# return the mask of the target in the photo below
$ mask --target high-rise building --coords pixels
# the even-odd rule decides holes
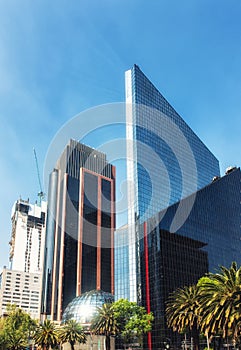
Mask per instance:
[[[165,312],[166,303],[169,293],[180,287],[193,284],[208,271],[214,272],[221,265],[227,267],[231,266],[232,261],[236,261],[239,266],[241,262],[241,173],[239,168],[233,168],[228,171],[226,175],[221,178],[216,178],[211,183],[195,193],[169,207],[167,210],[160,212],[139,226],[142,233],[142,237],[139,243],[140,251],[141,290],[142,300],[142,305],[154,313],[154,324],[151,339],[149,335],[148,349],[154,349],[165,348],[164,343],[168,338],[172,346],[181,348],[180,338],[166,327]],[[180,206],[189,207],[192,202],[192,209],[184,224],[175,231],[172,230],[172,224]]]
[[[10,266],[12,270],[23,271],[23,272],[32,273],[42,271],[45,238],[46,222],[46,218],[47,202],[42,201],[40,206],[36,204],[30,204],[28,200],[19,199],[13,205],[11,218],[12,222],[12,230],[10,244]]]
[[[46,227],[46,219],[47,203],[42,201],[40,205],[29,203],[29,200],[25,200],[19,199],[14,203],[11,216],[12,224],[12,228],[10,244],[10,269],[4,268],[0,277],[0,315],[5,314],[7,304],[15,304],[30,314],[34,319],[40,319],[41,295],[42,281],[43,261]]]
[[[55,320],[61,320],[62,314],[67,305],[73,298],[93,289],[114,293],[114,256],[113,245],[115,225],[115,167],[107,162],[106,155],[71,139],[58,161],[55,168],[50,176],[48,199],[48,211],[45,252],[45,262],[43,280],[42,314]]]
[[[219,162],[203,143],[161,94],[142,72],[138,66],[134,65],[132,69],[126,72],[126,113],[127,157],[128,201],[128,221],[130,289],[126,294],[130,293],[130,299],[134,301],[141,301],[141,288],[140,263],[138,242],[141,238],[138,231],[138,226],[159,211],[167,207],[208,184],[214,176],[219,176]]]
[[[14,304],[18,307],[29,313],[32,318],[36,319],[40,319],[41,294],[42,278],[42,273],[30,273],[22,271],[11,270],[4,267],[3,271],[0,275],[0,316],[6,315],[7,310],[7,304]]]

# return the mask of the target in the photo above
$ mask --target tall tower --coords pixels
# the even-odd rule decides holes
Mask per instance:
[[[13,204],[11,219],[12,221],[12,230],[10,244],[10,263],[11,269],[31,273],[42,271],[43,259],[45,236],[47,203],[42,200],[41,206],[34,204],[30,204],[28,199],[27,201],[20,199]]]
[[[48,209],[47,229],[45,251],[45,262],[43,282],[42,314],[50,316],[54,320],[60,320],[65,307],[73,298],[93,289],[114,293],[114,257],[113,244],[115,224],[115,167],[107,162],[106,155],[71,139],[58,161],[56,167],[50,176],[48,199],[49,204]]]
[[[36,204],[30,204],[28,200],[19,199],[13,205],[11,218],[12,222],[12,228],[10,244],[10,269],[4,267],[0,277],[0,317],[6,313],[8,304],[15,304],[30,314],[34,319],[40,319],[41,293],[42,283],[43,261],[46,227],[46,219],[47,203],[42,201],[40,206]]]
[[[218,161],[192,130],[143,73],[138,66],[134,65],[134,67],[126,72],[125,78],[126,84],[126,113],[127,157],[128,200],[128,221],[129,255],[130,299],[137,302],[140,297],[141,287],[138,243],[140,239],[138,226],[159,211],[187,196],[208,184],[212,178],[220,173]]]

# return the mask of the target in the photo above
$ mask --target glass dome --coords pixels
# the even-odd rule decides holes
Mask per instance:
[[[114,300],[114,296],[110,293],[99,290],[93,290],[83,294],[80,296],[74,298],[67,306],[63,314],[62,319],[62,324],[69,320],[73,319],[83,325],[87,325],[91,323],[92,319],[97,313],[97,308],[101,306],[106,303],[112,303]]]

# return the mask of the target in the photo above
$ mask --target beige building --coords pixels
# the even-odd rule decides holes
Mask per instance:
[[[0,276],[0,316],[4,315],[8,304],[14,304],[16,305],[26,312],[30,314],[31,317],[35,319],[39,319],[40,315],[41,289],[42,277],[42,273],[29,273],[21,271],[11,270],[4,267],[2,272]]]

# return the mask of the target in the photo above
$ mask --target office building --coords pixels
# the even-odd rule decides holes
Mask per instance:
[[[101,290],[114,294],[114,256],[113,245],[115,225],[115,167],[107,162],[106,155],[71,139],[58,161],[55,168],[50,176],[48,200],[48,213],[45,252],[45,261],[43,281],[42,317],[49,317],[54,320],[61,320],[62,314],[68,304],[77,296],[91,290]]]
[[[142,72],[138,66],[134,65],[132,69],[126,72],[126,123],[127,145],[127,167],[128,191],[128,220],[130,289],[126,295],[130,294],[130,300],[141,301],[141,284],[139,250],[140,233],[138,229],[139,225],[160,211],[208,184],[214,176],[220,176],[218,160],[214,156],[174,109]]]
[[[47,202],[42,201],[40,206],[36,204],[30,204],[28,200],[19,199],[13,205],[11,218],[12,222],[12,230],[10,244],[10,266],[12,270],[23,271],[23,272],[32,273],[42,271],[46,225],[46,218]]]
[[[229,169],[227,174],[221,178],[216,178],[211,183],[195,193],[169,207],[166,211],[162,211],[139,226],[143,237],[139,242],[140,252],[140,265],[141,285],[142,305],[146,307],[148,311],[152,311],[155,317],[152,337],[149,336],[147,348],[159,349],[164,348],[165,339],[169,339],[172,346],[180,348],[180,337],[167,328],[165,320],[165,306],[169,293],[180,287],[193,284],[208,271],[215,272],[220,265],[230,267],[232,261],[236,261],[239,266],[241,263],[241,173],[239,168]],[[193,202],[192,209],[184,224],[173,233],[171,227],[176,215],[178,215],[178,207],[182,206],[186,208]]]
[[[40,319],[40,309],[42,277],[42,273],[30,273],[22,271],[11,270],[4,267],[2,272],[0,276],[0,316],[4,316],[7,311],[7,304],[14,304],[29,314],[32,318],[36,319]]]

